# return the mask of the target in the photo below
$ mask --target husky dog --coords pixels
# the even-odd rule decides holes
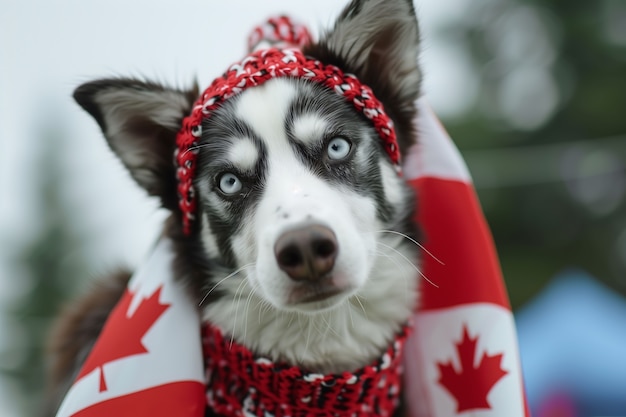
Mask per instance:
[[[96,80],[77,87],[73,97],[99,124],[110,146],[137,183],[172,213],[163,233],[174,242],[176,279],[184,283],[194,301],[200,306],[202,319],[215,324],[240,344],[265,357],[322,373],[339,373],[365,366],[384,352],[416,307],[418,284],[417,228],[413,222],[416,197],[390,160],[372,123],[339,95],[321,85],[299,78],[276,78],[228,99],[202,125],[194,184],[198,205],[191,233],[184,233],[178,201],[176,168],[173,162],[176,135],[199,94],[197,88],[183,91],[136,79],[121,78]],[[353,74],[364,84],[370,87],[393,121],[402,154],[414,143],[415,102],[419,95],[421,76],[418,66],[419,32],[412,0],[352,0],[322,39],[303,48],[304,54]],[[104,321],[124,290],[129,276],[122,274],[108,280],[69,310],[61,320],[53,342],[55,351],[52,382],[61,397],[103,327]]]

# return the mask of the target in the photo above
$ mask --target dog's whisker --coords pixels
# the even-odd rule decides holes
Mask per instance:
[[[422,271],[409,260],[406,256],[396,249],[388,245],[378,242],[379,245],[386,247],[391,250],[395,252],[408,262],[426,281],[432,285],[437,288],[439,288],[439,286],[437,285],[425,276]]]
[[[190,147],[184,151],[183,155],[188,152],[192,152],[201,149],[210,145],[210,143],[205,143],[203,144],[199,144],[195,146]]]
[[[406,265],[401,264],[398,260],[391,256],[381,251],[375,251],[376,256],[381,256],[387,258],[395,264],[395,266],[399,269],[406,270]],[[405,288],[405,300],[408,300],[408,297],[410,297],[411,292],[409,288],[410,283],[409,282],[409,278],[403,275],[403,279]]]
[[[236,299],[234,322],[234,324],[233,330],[231,333],[229,349],[232,349],[233,342],[234,340],[234,336],[236,329],[237,325],[238,311],[240,301],[243,294],[243,288],[245,288],[244,284],[246,283],[246,280],[242,280],[237,289],[233,298],[233,302],[234,304]],[[237,298],[237,296],[239,292],[239,296]]]
[[[348,303],[348,311],[351,323],[352,328],[354,329],[354,321],[352,313],[352,303]]]
[[[368,319],[366,310],[361,301],[358,295],[359,294],[355,294],[355,298],[357,301],[359,305],[360,305],[366,319]]]
[[[263,299],[259,297],[256,307],[258,311],[258,324],[260,327],[261,323],[261,318],[263,314],[263,312],[265,308],[265,303]]]
[[[288,329],[291,325],[295,316],[295,313],[291,313],[291,316],[287,324]]]
[[[323,336],[324,334],[321,329],[318,325],[317,321],[316,320],[312,320],[311,322],[314,328],[317,332],[318,335]]]
[[[439,259],[433,254],[429,251],[421,244],[411,237],[403,233],[397,231],[391,230],[382,229],[377,231],[379,233],[389,233],[398,235],[410,241],[419,247],[436,261],[442,265],[445,265],[445,263]]]
[[[390,260],[399,269],[406,271],[406,265],[401,264],[398,260],[391,256],[381,251],[374,251],[375,255],[378,256],[384,257]],[[404,284],[405,286],[405,290],[408,295],[409,291],[409,281],[406,276],[405,278],[403,275]]]
[[[235,308],[235,312],[233,324],[234,324],[233,329],[231,333],[231,344],[232,346],[232,341],[237,328],[238,321],[237,323],[238,313],[239,304],[242,294],[243,296],[243,286],[245,281],[243,279],[238,286],[235,292],[232,300],[232,304],[233,304]]]
[[[258,310],[258,324],[261,325],[261,317],[268,311],[271,306],[270,304],[261,297],[258,297],[258,299],[256,307]]]
[[[253,262],[245,265],[241,267],[235,271],[231,273],[216,283],[204,296],[198,305],[199,306],[201,306],[208,297],[217,287],[228,279],[234,276],[243,270],[249,267],[256,265],[257,264]]]
[[[248,315],[249,313],[250,303],[256,291],[256,288],[252,288],[252,290],[249,294],[247,298],[246,306],[244,312],[244,317],[245,321],[243,338],[244,342],[246,339],[249,319]]]
[[[330,320],[326,320],[324,317],[324,315],[323,313],[320,317],[322,321],[326,324],[326,327],[323,334],[322,335],[322,340],[325,340],[328,334],[328,333],[331,329],[331,327]]]
[[[307,352],[308,354],[308,349],[310,340],[312,323],[315,321],[313,320],[309,320],[308,323],[307,330],[307,334],[305,346],[302,358],[301,360],[303,361],[306,356]]]
[[[327,333],[330,331],[336,335],[336,336],[341,337],[333,328],[331,324],[331,320],[326,318],[324,314],[323,313],[320,317],[327,325],[327,327],[323,335],[324,338],[326,338]]]
[[[388,254],[382,251],[374,251],[374,254],[377,256],[383,257],[389,260],[394,263],[395,266],[399,269],[406,270],[406,266],[402,264],[396,259]],[[406,283],[406,278],[405,281]]]

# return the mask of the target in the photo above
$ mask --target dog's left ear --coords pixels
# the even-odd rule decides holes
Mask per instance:
[[[198,95],[197,86],[187,91],[166,87],[156,83],[126,78],[96,80],[79,86],[74,93],[74,97],[80,106],[93,116],[100,126],[110,147],[129,171],[134,180],[151,195],[159,197],[164,207],[174,211],[178,206],[176,174],[174,162],[175,139],[184,117],[189,114],[194,101]]]
[[[421,72],[418,65],[419,43],[419,29],[412,0],[353,0],[343,11],[332,29],[322,37],[318,43],[309,45],[304,48],[304,53],[314,57],[327,64],[333,64],[345,71],[356,75],[362,82],[371,87],[377,97],[381,101],[395,124],[401,151],[405,150],[414,141],[413,122],[415,115],[415,101],[419,96],[421,84]]]

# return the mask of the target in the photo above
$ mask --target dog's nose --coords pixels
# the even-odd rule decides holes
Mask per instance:
[[[274,247],[275,257],[280,268],[288,274],[290,278],[296,281],[314,281],[323,277],[331,271],[334,265],[338,250],[338,246],[334,232],[327,227],[317,224],[312,224],[285,232],[278,238]]]

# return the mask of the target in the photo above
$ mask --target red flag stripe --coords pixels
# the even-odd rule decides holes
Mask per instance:
[[[184,417],[204,415],[205,404],[204,385],[196,381],[182,381],[152,388],[103,401],[88,407],[72,415],[72,417],[134,417],[139,416],[162,417]]]
[[[501,274],[497,256],[489,229],[484,218],[475,192],[470,184],[462,182],[437,178],[425,177],[410,181],[420,196],[428,196],[420,199],[417,221],[424,227],[425,237],[424,247],[443,263],[442,264],[428,254],[424,254],[423,265],[423,273],[434,285],[423,281],[420,310],[425,311],[446,308],[458,305],[483,302],[492,303],[510,309],[509,303]]]

